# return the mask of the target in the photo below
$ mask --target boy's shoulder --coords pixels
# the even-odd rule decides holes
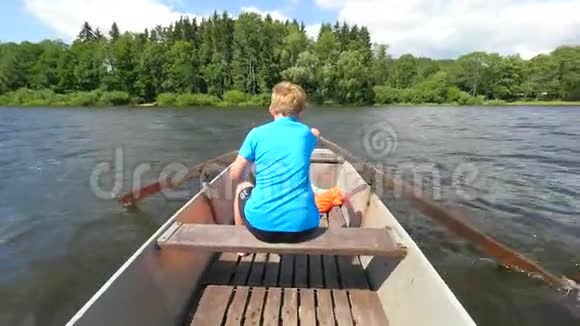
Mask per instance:
[[[275,121],[271,121],[256,127],[255,127],[249,132],[248,137],[256,139],[273,136],[271,135],[274,134],[278,135],[279,130],[288,126],[284,124],[275,123]],[[300,121],[296,121],[298,124],[293,124],[294,127],[299,126],[298,130],[300,134],[305,133],[311,133],[310,129],[307,125]],[[284,133],[288,132],[288,130],[283,130]]]
[[[258,137],[265,134],[266,133],[268,133],[271,128],[272,121],[252,128],[248,134],[249,137]]]
[[[260,125],[253,128],[252,131],[257,130],[257,131],[266,130],[272,127],[273,126],[275,126],[274,121],[270,121]]]
[[[252,129],[253,130],[257,130],[257,132],[267,131],[275,129],[284,128],[288,126],[288,124],[286,123],[280,123],[275,120],[263,124]],[[299,120],[290,120],[292,121],[291,125],[295,127],[298,126],[302,127],[308,130],[310,130],[310,128],[303,122]]]

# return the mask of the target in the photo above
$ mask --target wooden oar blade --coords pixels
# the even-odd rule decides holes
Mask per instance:
[[[381,179],[383,188],[399,192],[402,198],[410,201],[421,212],[444,226],[449,230],[464,239],[473,243],[485,254],[496,259],[498,263],[511,269],[539,276],[548,283],[554,286],[562,288],[571,288],[570,280],[563,277],[558,277],[542,268],[539,264],[527,258],[518,252],[500,243],[491,237],[486,235],[479,231],[474,227],[465,222],[465,214],[461,214],[457,210],[453,210],[443,207],[432,200],[422,196],[421,192],[416,191],[414,187],[403,182],[396,180],[367,162],[360,162],[353,154],[334,143],[322,137],[319,138],[321,144],[329,149],[342,156],[353,163],[363,163],[356,166],[361,170],[362,175],[367,177]]]
[[[161,182],[157,182],[150,184],[141,188],[136,191],[128,193],[120,197],[119,200],[123,207],[129,207],[134,205],[135,203],[148,196],[159,192],[162,190],[162,186]]]
[[[194,166],[190,168],[187,174],[178,180],[164,180],[149,184],[141,188],[122,195],[117,198],[123,207],[129,207],[134,205],[141,200],[149,196],[160,192],[164,190],[178,187],[195,177],[200,176],[205,166],[212,164],[222,164],[227,166],[233,162],[237,156],[238,151],[234,150]]]
[[[561,285],[561,279],[543,269],[540,265],[478,230],[467,222],[467,217],[458,210],[444,207],[429,199],[424,197],[411,186],[394,180],[381,171],[376,170],[377,177],[383,178],[383,185],[389,185],[401,192],[401,197],[412,202],[417,209],[434,220],[443,225],[450,231],[462,238],[476,245],[485,254],[496,259],[498,263],[508,268],[529,273],[540,276],[548,282],[555,285]]]
[[[577,283],[580,283],[580,273],[576,273],[578,274],[571,275],[567,275],[567,277]]]

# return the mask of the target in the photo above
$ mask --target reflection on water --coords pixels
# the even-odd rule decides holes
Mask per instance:
[[[230,110],[194,109],[190,110],[94,109],[0,109],[0,307],[0,325],[62,325],[163,221],[182,205],[184,201],[168,201],[158,195],[141,203],[139,211],[122,211],[115,202],[96,198],[89,188],[91,171],[101,162],[114,163],[115,148],[122,148],[125,189],[129,188],[133,168],[145,162],[152,166],[144,175],[145,181],[154,180],[168,163],[177,162],[189,165],[237,148],[248,129],[269,119],[266,110]],[[580,125],[580,110],[576,108],[430,108],[406,107],[387,109],[314,109],[306,115],[307,122],[320,129],[323,135],[359,155],[385,167],[392,173],[411,177],[406,168],[434,166],[441,178],[434,184],[432,171],[417,169],[427,191],[437,191],[445,204],[452,202],[470,212],[476,226],[544,264],[549,270],[580,273]],[[476,321],[482,325],[579,325],[579,301],[546,287],[539,281],[499,268],[490,260],[480,256],[474,248],[419,214],[406,203],[387,193],[382,198],[407,229]],[[396,142],[386,156],[370,154],[364,142],[371,127],[383,124],[390,126]],[[476,169],[477,177],[469,182],[457,177],[457,169],[467,165]],[[472,198],[463,196],[457,190],[470,191]],[[197,191],[198,184],[192,184],[191,192]],[[111,185],[103,179],[102,188]]]

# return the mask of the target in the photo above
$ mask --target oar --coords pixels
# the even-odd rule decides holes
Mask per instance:
[[[226,165],[231,164],[235,159],[237,155],[238,151],[231,151],[231,152],[224,154],[191,167],[186,175],[178,180],[172,182],[169,178],[147,185],[139,189],[122,195],[117,198],[123,207],[129,207],[134,205],[139,201],[146,197],[160,192],[165,189],[169,189],[178,187],[193,178],[200,176],[204,168],[205,167],[210,164],[219,163]]]
[[[541,277],[544,281],[556,287],[570,289],[574,288],[578,289],[578,285],[573,281],[563,276],[559,277],[547,271],[537,263],[527,258],[522,254],[500,243],[492,237],[486,235],[464,222],[466,216],[455,209],[453,210],[444,207],[429,199],[424,197],[409,184],[396,180],[365,161],[361,161],[348,151],[327,139],[320,137],[319,141],[324,146],[350,161],[360,169],[363,176],[373,175],[382,180],[383,187],[390,190],[400,191],[402,197],[412,202],[421,212],[440,223],[459,236],[473,243],[487,255],[496,259],[498,263],[508,268]]]

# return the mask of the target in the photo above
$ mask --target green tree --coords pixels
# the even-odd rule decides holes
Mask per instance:
[[[105,57],[105,47],[96,42],[77,42],[71,47],[71,52],[75,58],[75,63],[73,72],[75,89],[83,91],[90,91],[99,88],[102,79],[106,72]]]
[[[365,65],[369,64],[372,58],[372,47],[370,33],[366,27],[359,27],[355,25],[352,28],[350,32],[348,44],[346,48],[352,50],[360,52],[364,61]]]
[[[368,74],[369,72],[368,66],[365,65],[365,55],[359,51],[345,51],[340,54],[340,56],[336,66],[337,72],[336,76],[337,80],[336,93],[336,99],[338,103],[347,104],[349,103],[358,104],[372,103],[372,93],[370,81]]]
[[[262,18],[258,14],[246,12],[241,14],[235,22],[234,33],[234,47],[232,63],[232,69],[234,85],[235,89],[252,94],[260,93],[258,77],[261,69],[260,56],[260,48],[263,30]]]
[[[287,34],[283,41],[283,46],[281,50],[282,52],[281,57],[283,66],[289,67],[293,65],[298,61],[299,55],[305,51],[309,46],[308,38],[304,32],[300,30],[296,25],[290,25],[286,28],[288,29]]]
[[[42,52],[31,68],[29,76],[29,87],[37,89],[46,89],[44,88],[58,89],[59,79],[59,63],[61,58],[67,50],[67,48],[65,44],[59,41],[44,41],[39,44]]]
[[[482,93],[481,92],[483,77],[485,75],[487,66],[487,54],[483,52],[475,52],[458,57],[457,63],[459,67],[457,78],[458,83],[462,89],[469,90],[472,96],[475,96]]]
[[[82,42],[90,42],[95,41],[97,40],[97,36],[88,22],[85,22],[83,25],[81,30],[77,37],[77,41]]]
[[[338,78],[336,65],[340,52],[341,45],[331,26],[323,24],[320,29],[317,41],[313,44],[313,51],[319,63],[319,67],[316,71],[316,76],[317,84],[319,88],[318,93],[322,99],[330,101],[337,101],[337,78]]]
[[[158,94],[162,93],[164,91],[163,86],[164,81],[167,79],[165,68],[168,64],[167,48],[163,44],[155,42],[148,42],[145,46],[141,55],[139,56],[137,66],[137,75],[136,88],[138,91],[138,95],[148,102],[154,101]]]
[[[111,40],[116,41],[120,36],[120,32],[118,26],[116,22],[113,22],[113,23],[110,30],[109,35],[111,39]]]
[[[496,53],[492,53],[487,56],[485,64],[485,68],[483,78],[483,86],[486,86],[481,90],[488,98],[492,99],[511,100],[517,97],[521,93],[520,88],[523,81],[522,77],[523,71],[523,63],[519,56],[502,57]]]
[[[57,92],[64,93],[72,91],[77,89],[76,79],[75,74],[75,68],[78,62],[77,57],[70,47],[62,52],[57,63],[57,75],[58,81],[55,89]]]
[[[0,94],[11,90],[15,90],[22,87],[26,87],[28,78],[27,64],[21,54],[22,50],[24,49],[22,45],[19,45],[12,43],[4,44],[0,47]]]
[[[392,61],[391,57],[388,55],[387,51],[388,47],[383,44],[378,44],[373,47],[372,67],[371,71],[372,77],[372,81],[374,85],[382,85],[386,83],[389,78],[389,72]]]
[[[529,74],[528,79],[532,95],[537,99],[553,99],[558,97],[559,91],[559,84],[558,79],[557,64],[553,57],[549,55],[540,55],[531,59],[528,66]]]
[[[139,52],[141,54],[141,46],[140,41],[134,34],[126,33],[110,43],[108,48],[107,63],[108,72],[106,77],[103,81],[104,87],[108,90],[119,90],[127,92],[130,94],[135,94],[135,84],[139,73],[137,69]]]
[[[332,30],[330,25],[322,25],[319,33],[317,41],[314,45],[314,53],[321,62],[336,62],[337,59],[340,52],[340,45],[339,41]]]
[[[103,41],[105,38],[104,34],[101,32],[99,28],[97,28],[94,33],[95,39],[97,41]]]
[[[416,67],[417,73],[412,84],[416,84],[421,82],[440,71],[440,66],[436,61],[429,58],[416,58],[417,69]]]
[[[449,86],[446,72],[437,72],[418,84],[414,87],[413,98],[410,102],[417,103],[445,103],[447,100],[448,90]]]
[[[199,92],[196,81],[199,75],[199,72],[195,63],[193,52],[193,47],[191,43],[186,41],[176,41],[171,47],[169,51],[169,59],[168,68],[166,72],[167,78],[163,86],[164,89],[171,92],[184,93],[195,92]]]
[[[206,26],[203,33],[203,40],[200,45],[200,54],[203,80],[205,87],[199,88],[213,95],[222,95],[224,92],[232,87],[232,72],[233,44],[234,23],[232,19],[224,12],[220,17],[216,12]]]
[[[295,65],[285,70],[281,74],[282,78],[301,85],[309,96],[311,100],[318,103],[323,102],[318,87],[318,79],[317,79],[319,67],[318,66],[318,61],[315,55],[309,51],[304,51],[298,55],[298,58]]]
[[[413,55],[409,54],[405,54],[398,59],[394,61],[391,67],[389,74],[390,85],[396,88],[405,88],[412,87],[415,81],[417,74],[417,60]]]
[[[287,30],[284,26],[276,24],[269,14],[267,15],[263,22],[263,29],[260,42],[261,44],[259,54],[259,64],[258,76],[259,92],[264,92],[269,91],[272,87],[280,78],[280,63],[281,51],[276,50],[283,47],[283,42],[287,32]]]
[[[557,73],[556,77],[559,84],[557,96],[560,98],[573,100],[574,99],[580,99],[580,46],[570,47],[572,46],[564,46],[558,48],[551,53],[551,55],[554,59]]]

